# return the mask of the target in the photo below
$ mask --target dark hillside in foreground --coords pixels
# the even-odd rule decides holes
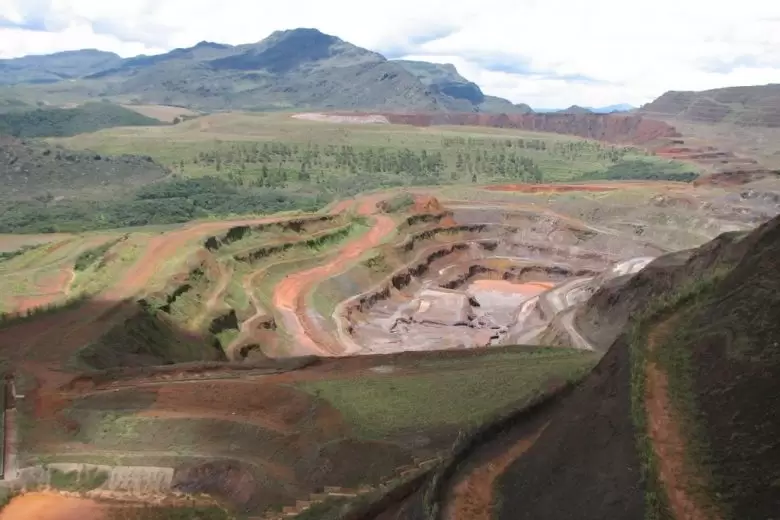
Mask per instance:
[[[540,518],[642,518],[645,506],[653,518],[678,517],[683,495],[705,515],[724,513],[728,518],[771,518],[777,510],[780,473],[780,413],[774,403],[780,392],[780,261],[780,217],[748,235],[727,235],[689,253],[664,256],[622,288],[601,290],[619,299],[625,290],[640,302],[633,305],[632,316],[644,316],[630,335],[625,329],[590,377],[554,417],[541,439],[503,475],[501,519]],[[661,399],[660,389],[644,378],[649,366],[668,377],[668,396],[673,430],[679,430],[681,460],[675,460],[675,450],[658,446],[654,431],[644,429],[654,424],[650,399]],[[676,477],[674,494],[669,496],[667,469],[681,463],[684,472]],[[645,445],[648,452],[637,452],[637,440]],[[642,466],[647,467],[647,480],[639,475]],[[597,293],[594,302],[609,301]]]
[[[144,116],[134,111],[109,103],[90,103],[74,108],[42,108],[31,110],[17,110],[0,115],[0,134],[23,138],[54,137],[66,137],[118,126],[151,126],[161,124],[159,120]]]
[[[375,518],[382,520],[453,519],[452,512],[475,512],[471,518],[570,520],[635,519],[772,519],[777,512],[780,471],[780,414],[775,402],[780,392],[780,226],[780,216],[748,234],[728,233],[700,248],[661,257],[636,276],[600,290],[590,302],[596,312],[631,299],[631,323],[619,319],[622,329],[594,370],[571,393],[549,406],[540,408],[512,427],[481,439],[481,445],[453,469],[455,478],[434,474],[396,503],[385,503]],[[461,485],[482,469],[512,461],[491,488],[478,490],[479,482]],[[447,491],[430,501],[443,482]],[[492,497],[487,510],[481,509],[485,496]]]

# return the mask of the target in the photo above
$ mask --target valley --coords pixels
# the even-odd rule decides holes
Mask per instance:
[[[631,113],[597,114],[579,107],[547,114],[485,94],[450,66],[385,58],[314,30],[295,30],[244,47],[207,43],[155,57],[120,58],[109,53],[78,51],[69,69],[46,60],[7,62],[2,96],[20,96],[0,141],[0,203],[0,363],[4,376],[0,489],[8,496],[0,519],[175,519],[513,520],[523,518],[769,518],[777,504],[778,418],[773,402],[780,378],[777,342],[780,181],[768,148],[696,118],[676,95]],[[196,65],[207,81],[235,83],[205,96],[194,84],[171,87],[176,71]],[[299,86],[316,80],[333,95],[327,100]],[[352,72],[366,80],[337,92]],[[104,101],[74,107],[88,91]],[[294,63],[289,50],[303,46],[309,52]],[[381,73],[382,90],[362,75]],[[142,100],[134,90],[150,81]]]

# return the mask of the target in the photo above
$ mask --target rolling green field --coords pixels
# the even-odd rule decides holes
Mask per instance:
[[[403,125],[348,125],[298,120],[285,113],[263,114],[233,113],[207,116],[169,127],[143,128],[116,128],[59,141],[67,147],[92,149],[111,154],[137,153],[151,156],[183,176],[219,175],[238,185],[311,188],[314,184],[319,189],[347,195],[368,189],[401,185],[434,185],[452,183],[519,181],[529,182],[567,181],[607,171],[616,164],[647,164],[653,172],[667,176],[695,172],[690,165],[651,158],[639,150],[602,144],[573,137],[496,128],[445,126],[423,128]]]
[[[566,136],[496,128],[453,126],[420,127],[382,124],[342,124],[294,119],[290,113],[236,113],[209,114],[172,125],[117,127],[66,138],[51,138],[45,146],[87,151],[95,164],[98,158],[137,157],[142,165],[153,165],[162,173],[154,181],[132,186],[116,184],[117,180],[98,176],[87,192],[60,184],[54,194],[46,192],[46,178],[32,184],[38,190],[8,200],[0,221],[0,232],[67,232],[177,223],[206,218],[268,214],[284,211],[314,211],[333,201],[365,192],[393,187],[556,182],[607,179],[659,179],[689,181],[697,176],[695,166],[647,155],[644,151]],[[58,154],[45,155],[48,149],[40,152],[51,162],[47,171],[57,171]]]

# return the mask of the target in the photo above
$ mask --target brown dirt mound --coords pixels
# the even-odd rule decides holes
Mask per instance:
[[[106,520],[108,516],[108,508],[92,500],[81,498],[67,497],[51,493],[36,492],[26,494],[13,498],[9,504],[0,511],[0,520]]]
[[[414,197],[415,201],[413,211],[416,213],[438,213],[443,211],[443,207],[436,197],[425,195],[417,195]]]

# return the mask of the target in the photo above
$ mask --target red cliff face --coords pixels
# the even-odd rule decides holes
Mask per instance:
[[[479,126],[520,129],[529,131],[548,132],[571,135],[608,142],[643,145],[658,139],[680,136],[675,128],[661,121],[646,119],[636,115],[572,114],[489,114],[467,113],[417,114],[403,114],[383,113],[391,123],[419,126],[448,125]]]
[[[370,113],[383,116],[391,123],[419,126],[453,125],[466,126],[482,126],[571,135],[616,144],[635,145],[646,149],[659,156],[692,162],[703,168],[708,174],[697,180],[697,184],[707,183],[736,184],[747,182],[773,174],[754,161],[710,146],[689,146],[673,126],[661,121],[647,118],[637,114],[565,114],[561,113],[541,114],[491,114],[469,113],[425,113],[409,114],[389,113]]]

